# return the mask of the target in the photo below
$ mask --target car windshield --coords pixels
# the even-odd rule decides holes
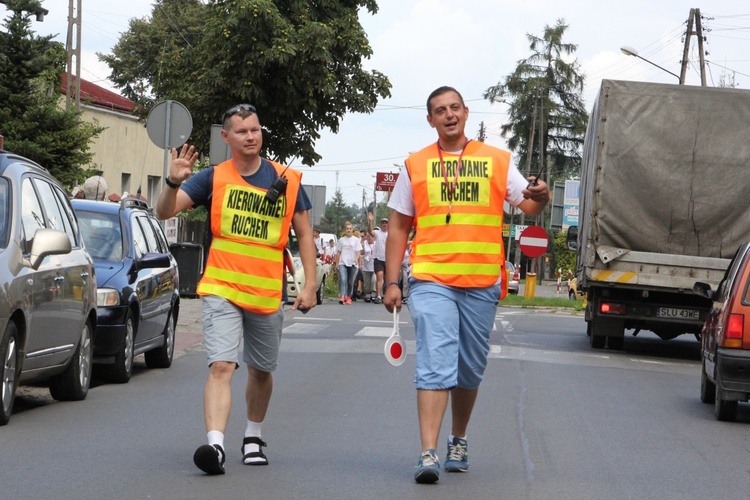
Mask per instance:
[[[7,246],[9,229],[10,206],[9,187],[8,182],[5,178],[0,181],[0,248],[4,248]]]
[[[107,214],[84,211],[78,211],[77,214],[81,230],[87,249],[93,258],[103,260],[118,261],[122,260],[123,254],[123,249],[122,234],[118,214]]]

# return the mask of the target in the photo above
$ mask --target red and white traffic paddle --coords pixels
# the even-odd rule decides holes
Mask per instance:
[[[394,366],[400,366],[406,360],[406,345],[399,333],[399,312],[394,308],[394,327],[391,335],[386,342],[384,349],[385,356],[389,363]]]

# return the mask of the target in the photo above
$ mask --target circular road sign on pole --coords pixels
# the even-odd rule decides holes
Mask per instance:
[[[170,152],[171,148],[179,148],[186,142],[192,132],[193,124],[191,114],[185,106],[177,101],[167,100],[160,103],[153,107],[149,113],[146,126],[148,136],[155,145],[164,149],[163,162],[163,179],[167,179],[168,173]],[[164,221],[161,226],[164,227]]]
[[[175,148],[179,148],[186,142],[192,131],[193,124],[191,114],[184,105],[176,101],[168,100],[160,103],[153,107],[149,113],[147,120],[147,132],[150,139],[156,146],[167,149]]]
[[[529,226],[521,232],[519,240],[519,245],[523,254],[530,258],[536,258],[542,256],[547,250],[549,243],[549,239],[546,231],[541,226]]]

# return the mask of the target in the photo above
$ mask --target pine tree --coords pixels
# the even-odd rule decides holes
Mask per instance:
[[[550,158],[551,178],[556,179],[576,177],[580,171],[580,153],[587,122],[587,114],[582,101],[582,95],[585,77],[581,72],[579,63],[575,60],[570,61],[570,56],[576,52],[577,45],[563,42],[563,37],[568,26],[562,18],[553,26],[545,26],[543,37],[527,34],[531,56],[518,62],[516,69],[502,81],[486,90],[484,97],[492,102],[500,100],[509,103],[509,122],[500,128],[502,136],[507,139],[508,147],[517,154],[519,165],[525,165],[530,153],[534,171],[539,169],[540,150],[539,146],[540,114],[542,117],[542,150],[544,158]],[[533,125],[537,131],[533,143],[529,144],[530,132]]]
[[[51,42],[51,36],[39,37],[32,32],[30,18],[34,9],[40,3],[35,0],[6,0],[5,4],[10,12],[3,25],[6,31],[0,34],[0,116],[0,132],[4,137],[5,148],[30,159],[45,167],[64,185],[71,186],[79,182],[92,173],[81,169],[90,165],[93,155],[89,148],[90,140],[98,135],[103,129],[95,124],[82,122],[80,112],[62,109],[59,104],[61,99],[60,85],[66,57],[63,47],[59,44]]]

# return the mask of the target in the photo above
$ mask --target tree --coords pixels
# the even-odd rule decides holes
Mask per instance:
[[[569,56],[575,53],[577,45],[563,42],[563,37],[568,26],[562,18],[553,27],[545,26],[543,37],[527,34],[531,55],[526,59],[520,60],[514,72],[507,76],[504,81],[488,88],[483,97],[491,101],[503,100],[509,104],[509,122],[501,127],[501,135],[507,139],[508,147],[518,154],[519,165],[526,165],[529,154],[537,169],[541,168],[539,161],[541,152],[550,159],[551,179],[571,178],[579,175],[581,158],[580,153],[587,122],[587,115],[581,98],[585,79],[577,60],[569,61]],[[536,139],[529,145],[530,133],[536,122]],[[542,148],[539,148],[539,118],[541,114]]]
[[[555,266],[557,268],[561,268],[565,276],[567,275],[567,270],[569,269],[575,271],[576,257],[576,253],[567,248],[567,229],[560,231],[558,231],[554,238]]]
[[[323,128],[337,133],[340,121],[347,112],[370,113],[380,98],[389,97],[391,84],[385,75],[375,70],[368,72],[361,68],[362,60],[371,56],[372,50],[358,18],[358,10],[361,6],[374,15],[377,11],[376,0],[329,0],[321,3],[302,0],[208,0],[205,4],[198,0],[158,0],[149,19],[133,20],[110,56],[100,56],[112,69],[111,80],[130,98],[144,106],[144,113],[156,100],[177,99],[191,110],[194,123],[193,142],[203,151],[209,142],[211,124],[218,123],[224,110],[237,103],[251,103],[257,107],[264,129],[264,144],[269,156],[282,161],[298,156],[304,165],[312,165],[321,158],[313,148]]]
[[[319,225],[321,232],[330,232],[335,234],[340,237],[344,229],[344,224],[348,221],[354,224],[358,217],[360,210],[356,205],[347,206],[344,200],[340,189],[335,192],[332,200],[326,204],[326,208],[325,213]]]
[[[183,84],[188,80],[194,79],[194,74],[213,62],[214,55],[209,62],[198,59],[197,48],[201,40],[210,11],[201,0],[160,0],[154,3],[151,17],[130,19],[129,30],[122,34],[111,55],[97,54],[100,60],[108,64],[111,70],[110,80],[120,89],[122,94],[136,103],[136,111],[144,118],[158,101],[172,99],[180,101],[184,104],[190,103],[194,97],[189,87]]]
[[[51,36],[36,37],[31,30],[30,16],[39,5],[38,0],[4,0],[10,14],[4,21],[5,33],[0,33],[0,103],[0,132],[5,138],[5,147],[42,165],[65,186],[73,186],[92,173],[81,168],[91,166],[93,155],[89,148],[90,141],[103,130],[100,126],[82,121],[80,111],[60,109],[61,87],[61,75],[64,70],[66,57],[62,45],[51,42]]]

